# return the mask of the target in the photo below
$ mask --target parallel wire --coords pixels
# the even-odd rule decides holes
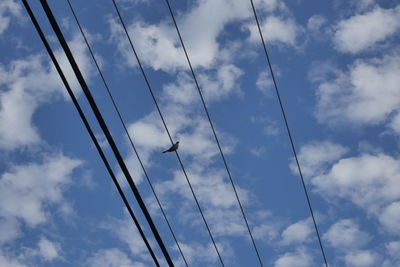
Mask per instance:
[[[151,86],[148,79],[137,53],[132,41],[128,32],[125,24],[115,0],[112,0],[117,13],[126,35],[128,39],[133,52],[135,56],[150,93],[157,109],[167,133],[170,140],[171,144],[174,144],[173,140],[167,126],[161,111],[154,94]],[[191,191],[196,203],[209,234],[210,238],[217,253],[222,266],[225,266],[212,234],[199,203],[195,193],[193,189],[187,174],[180,157],[177,151],[175,151],[177,157],[185,177],[187,181]]]
[[[218,138],[207,107],[196,76],[189,57],[178,26],[173,12],[169,0],[165,0],[170,14],[181,43],[183,49],[194,81],[198,92],[209,122],[211,128],[216,142],[221,156],[228,175],[233,189],[239,206],[244,220],[249,234],[254,248],[258,259],[261,266],[263,266],[263,263],[257,247],[254,239],[246,216],[242,205],[239,197],[230,171],[226,160],[223,152]]]
[[[102,116],[81,72],[64,37],[46,0],[40,0],[40,1],[50,23],[61,45],[80,84],[96,118],[106,137],[111,147],[121,169],[125,176],[144,215],[160,248],[169,266],[174,266],[171,258],[164,244],[141,196],[133,180],[109,130]]]
[[[306,198],[313,222],[315,230],[317,235],[320,248],[324,261],[326,267],[328,267],[328,264],[323,246],[315,218],[313,210],[306,185],[304,179],[301,169],[294,143],[291,132],[288,122],[283,104],[278,88],[276,80],[274,74],[264,38],[262,33],[259,21],[253,1],[254,0],[250,0],[252,8],[257,25],[259,33],[267,61],[272,78],[274,84],[275,90],[279,103],[281,111],[285,124],[287,132],[295,159],[298,171],[301,178],[302,184]]]
[[[120,186],[118,181],[108,161],[91,128],[89,123],[78,102],[57,60],[54,55],[50,46],[47,41],[45,36],[42,31],[27,1],[23,0],[23,3],[45,47],[60,77],[73,103],[79,114],[79,115],[95,146],[115,185],[119,194],[123,201],[128,211],[140,234],[145,244],[151,255],[156,266],[160,266],[156,257],[147,239],[144,234],[138,221],[134,214],[132,209],[123,191]]]
[[[70,1],[71,0],[67,0],[68,4],[76,22],[83,37],[87,47],[95,64],[102,81],[111,100],[114,108],[124,129],[126,134],[139,162],[144,174],[153,193],[160,209],[165,220],[178,248],[186,266],[188,265],[175,234],[169,221],[166,215],[159,199],[142,161],[131,137],[121,113],[118,108],[114,98],[101,70],[99,65],[95,57],[91,47],[83,30],[80,23],[78,18]]]

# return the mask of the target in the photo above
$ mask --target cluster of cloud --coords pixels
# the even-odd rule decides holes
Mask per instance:
[[[28,55],[22,58],[0,63],[0,124],[4,126],[0,128],[0,152],[2,156],[9,155],[22,150],[27,155],[27,159],[15,164],[4,164],[4,168],[0,174],[0,266],[27,266],[35,262],[52,262],[62,258],[61,244],[44,236],[32,236],[32,240],[39,240],[33,246],[15,251],[11,249],[10,244],[21,241],[26,231],[38,230],[54,221],[54,214],[69,216],[74,212],[69,202],[65,197],[65,193],[74,182],[74,176],[83,163],[81,160],[65,155],[61,152],[54,152],[41,137],[40,130],[36,127],[34,117],[35,113],[39,107],[55,100],[67,99],[67,95],[59,78],[48,57],[41,53]],[[7,0],[0,3],[0,35],[4,33],[9,26],[11,20],[22,24],[25,18],[21,14],[22,7],[15,1]],[[86,77],[92,78],[92,71],[83,41],[76,33],[69,43]],[[78,95],[76,80],[65,56],[57,49],[55,54],[74,90]]]

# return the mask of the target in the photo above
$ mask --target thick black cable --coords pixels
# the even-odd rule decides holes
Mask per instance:
[[[140,225],[133,212],[128,201],[123,192],[113,171],[94,134],[71,88],[68,83],[64,74],[61,69],[60,65],[54,55],[50,46],[47,41],[45,36],[42,31],[27,1],[28,0],[22,0],[25,7],[45,47],[69,95],[78,112],[80,117],[94,144],[115,185],[127,209],[139,232],[156,265],[156,266],[160,266],[156,257],[149,243],[142,230]]]
[[[250,0],[252,8],[257,25],[259,33],[267,61],[274,85],[276,94],[278,99],[281,111],[285,124],[287,132],[295,159],[298,171],[301,178],[302,184],[306,198],[313,222],[315,230],[317,235],[320,248],[324,261],[326,267],[328,267],[328,265],[324,249],[322,243],[318,228],[316,222],[313,210],[311,203],[306,185],[304,179],[301,169],[291,132],[288,122],[283,104],[278,88],[277,84],[272,67],[271,61],[268,52],[264,38],[261,29],[257,13],[254,5],[253,0]]]
[[[125,131],[125,132],[134,151],[149,185],[154,195],[160,209],[165,220],[178,248],[186,266],[189,266],[185,258],[175,234],[156,193],[152,183],[145,168],[130,134],[127,128],[124,120],[120,111],[119,110],[114,98],[102,72],[95,56],[84,32],[70,0],[67,0],[67,2],[80,31],[83,37],[87,47],[95,64],[102,81],[111,100],[114,108]]]
[[[254,239],[246,216],[242,205],[239,197],[230,171],[226,160],[223,152],[218,138],[207,107],[196,76],[189,57],[178,26],[173,12],[169,0],[165,0],[170,14],[181,43],[183,49],[194,81],[202,102],[205,111],[211,128],[216,142],[221,156],[233,189],[239,206],[244,220],[249,234],[254,248],[258,259],[261,266],[263,266],[263,263],[257,247]]]
[[[141,71],[142,75],[144,78],[148,88],[162,121],[170,140],[171,144],[174,144],[173,140],[167,126],[161,111],[154,94],[151,86],[148,79],[137,53],[126,27],[115,0],[112,0],[116,11],[120,20],[133,52],[135,56]],[[191,184],[185,169],[179,155],[177,151],[175,151],[177,157],[181,167],[189,186],[196,203],[209,234],[210,238],[217,253],[222,266],[225,266],[212,234],[204,215],[197,198]]]
[[[65,39],[46,0],[40,0],[40,1],[50,23],[63,49],[80,84],[98,122],[103,131],[108,142],[120,166],[120,167],[126,178],[141,209],[152,231],[154,236],[164,255],[169,265],[174,266],[170,256],[163,242],[153,221],[141,196],[131,176],[119,151],[97,106],[95,101],[77,64]]]

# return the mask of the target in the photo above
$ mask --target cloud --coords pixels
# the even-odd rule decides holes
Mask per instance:
[[[0,36],[4,33],[9,26],[11,20],[11,16],[13,16],[18,19],[22,18],[21,12],[21,8],[19,4],[13,0],[3,0],[0,4]]]
[[[299,248],[294,252],[288,252],[282,255],[275,261],[274,266],[275,267],[304,267],[313,266],[313,259],[311,255],[303,248]]]
[[[363,251],[349,252],[345,257],[346,266],[353,267],[364,267],[377,266],[378,259],[379,259],[376,253],[370,251],[364,250]]]
[[[289,245],[295,243],[305,243],[308,238],[313,231],[313,230],[310,218],[305,220],[302,220],[288,226],[282,233],[282,241],[281,243],[285,245]]]
[[[249,5],[241,1],[216,0],[205,0],[197,3],[188,11],[181,15],[177,15],[178,24],[187,49],[194,67],[200,67],[209,68],[216,62],[220,48],[217,39],[218,35],[222,32],[227,23],[247,17],[251,13],[242,11]],[[188,66],[175,29],[172,25],[169,16],[168,19],[157,24],[149,24],[143,21],[135,20],[127,26],[139,55],[144,64],[151,67],[156,70],[162,70],[166,72],[173,72],[184,69],[187,70]],[[128,65],[132,67],[136,66],[136,60],[132,58],[133,54],[126,38],[114,19],[110,19],[109,22],[111,33],[111,40],[117,44],[118,51],[127,59]]]
[[[326,17],[322,15],[313,15],[308,19],[307,26],[307,30],[312,34],[317,37],[321,37],[319,35],[323,34],[323,29],[322,27],[328,23],[326,22],[328,22]]]
[[[388,251],[389,255],[396,259],[400,260],[400,241],[393,241],[386,244],[386,248]]]
[[[27,265],[21,263],[17,260],[8,258],[9,257],[4,256],[2,252],[0,250],[0,266],[15,267],[27,267]]]
[[[19,219],[24,222],[30,227],[34,227],[47,221],[49,217],[48,209],[51,205],[62,204],[63,198],[63,193],[68,185],[71,184],[73,171],[83,163],[79,160],[69,158],[61,154],[44,157],[43,163],[33,163],[25,165],[15,165],[8,171],[1,175],[0,184],[0,216],[7,221]],[[10,240],[11,236],[6,239]],[[18,235],[12,236],[17,237]]]
[[[132,220],[127,213],[126,213],[123,219],[111,219],[106,222],[101,224],[101,228],[111,231],[117,238],[119,240],[124,244],[128,245],[130,251],[133,256],[138,257],[145,260],[151,260],[150,254],[148,252],[147,248],[138,231]],[[151,239],[148,239],[151,245]]]
[[[139,262],[133,262],[125,253],[120,250],[116,248],[112,248],[110,249],[103,249],[99,250],[86,260],[87,265],[93,267],[143,267],[148,266],[144,264]]]
[[[184,254],[190,265],[204,266],[208,266],[215,265],[218,260],[216,252],[214,247],[211,243],[207,245],[202,245],[198,243],[194,242],[189,244],[181,243],[179,244]],[[216,244],[221,254],[226,255],[226,247],[219,243]]]
[[[360,248],[367,244],[370,241],[371,237],[368,233],[364,232],[359,229],[359,225],[354,222],[353,220],[349,219],[342,219],[331,226],[327,232],[322,236],[330,245],[336,249],[342,250],[346,251]]]
[[[374,125],[382,123],[389,118],[391,114],[399,109],[400,105],[400,94],[398,88],[398,84],[400,84],[400,56],[398,52],[393,52],[380,58],[374,58],[367,60],[358,60],[350,66],[344,71],[334,68],[321,67],[320,71],[311,72],[311,79],[318,85],[316,93],[317,98],[316,117],[320,123],[331,125],[336,125],[340,123],[359,125]]]
[[[45,261],[50,262],[60,257],[59,252],[60,254],[60,246],[58,243],[52,242],[47,239],[42,237],[39,242],[38,245],[40,255],[44,258]]]
[[[0,128],[0,149],[8,151],[23,147],[40,144],[42,141],[37,129],[32,122],[35,111],[42,104],[47,103],[61,95],[68,99],[69,97],[61,82],[55,69],[51,64],[48,58],[40,54],[36,54],[10,62],[7,67],[0,64],[0,124],[8,126]],[[82,69],[83,74],[88,78],[93,77],[87,54],[84,49],[85,47],[83,42],[79,36],[75,34],[73,39],[69,42],[72,49],[75,53],[76,60]],[[79,94],[76,90],[78,82],[74,76],[71,67],[68,65],[66,57],[59,51],[54,52],[59,59],[59,62],[64,71],[67,78],[70,82],[71,87]]]
[[[300,148],[298,156],[302,172],[305,176],[307,178],[323,173],[327,166],[331,163],[339,159],[343,156],[348,152],[348,148],[344,147],[341,145],[333,143],[330,141],[314,141],[304,145]],[[298,173],[297,166],[293,159],[290,165],[292,172],[296,174]]]
[[[390,9],[383,9],[377,6],[373,10],[363,14],[359,14],[339,22],[335,27],[335,31],[333,39],[336,49],[342,52],[352,53],[355,54],[367,50],[374,49],[379,44],[399,31],[400,27],[400,23],[398,19],[400,15],[400,6]]]
[[[261,29],[266,42],[274,44],[282,44],[292,46],[298,46],[298,39],[303,30],[292,18],[284,18],[277,16],[272,15],[267,17],[265,21],[261,23]],[[259,42],[260,39],[257,26],[252,24],[249,28],[250,32],[250,42]]]
[[[355,204],[372,213],[376,213],[384,206],[400,198],[399,175],[399,164],[400,160],[381,153],[379,154],[363,154],[357,157],[344,158],[335,163],[326,173],[317,176],[313,178],[312,183],[319,191],[327,196],[335,196],[349,199]]]
[[[385,207],[381,214],[379,218],[379,220],[388,232],[398,235],[400,235],[400,226],[398,222],[399,222],[400,218],[400,201],[398,201],[392,203]]]
[[[264,71],[260,71],[259,75],[256,82],[257,89],[266,96],[272,97],[271,96],[273,87],[273,82],[271,76],[270,78],[270,74]]]
[[[400,159],[391,156],[380,152],[361,152],[360,155],[351,157],[343,157],[343,148],[338,145],[330,144],[331,147],[339,148],[339,152],[336,156],[326,159],[323,152],[318,158],[318,153],[309,153],[315,156],[314,160],[304,161],[304,150],[300,149],[299,157],[301,162],[305,163],[305,170],[312,185],[315,192],[318,192],[324,199],[331,200],[339,198],[348,200],[379,220],[386,231],[398,235],[400,232],[396,222],[399,218],[400,183],[399,175],[400,171],[399,167]],[[357,226],[351,221],[341,221],[341,223],[333,226],[330,230],[330,234],[324,235],[334,247],[336,243],[344,242],[351,243],[348,239],[336,241],[332,237],[336,232],[351,232],[360,236],[357,237],[358,241],[362,240],[362,234],[357,230]],[[322,148],[314,147],[310,151],[324,151],[322,142]],[[312,162],[311,167],[307,166],[307,162]],[[314,170],[313,165],[320,166]],[[347,238],[350,238],[349,233],[347,233]],[[319,165],[321,161],[323,164]]]

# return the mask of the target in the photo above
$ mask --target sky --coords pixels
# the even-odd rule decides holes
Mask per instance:
[[[254,0],[289,122],[329,265],[358,267],[379,266],[387,267],[400,266],[400,76],[400,6],[396,0],[351,0],[308,1]],[[1,0],[0,8],[0,266],[59,266],[142,267],[154,264],[107,172],[20,0]],[[323,266],[323,259],[262,47],[249,0],[171,0],[171,4],[239,195],[265,266],[284,267]],[[226,266],[258,266],[258,261],[231,185],[176,32],[164,1],[138,0],[117,0],[127,27],[173,138],[180,141],[179,153]],[[71,0],[159,198],[190,266],[219,266],[219,261],[176,157],[173,153],[162,154],[170,142],[114,9],[111,1]],[[176,266],[184,264],[93,62],[66,1],[48,1],[103,115]],[[66,75],[162,265],[167,265],[94,117],[38,1],[30,0],[31,5]]]

